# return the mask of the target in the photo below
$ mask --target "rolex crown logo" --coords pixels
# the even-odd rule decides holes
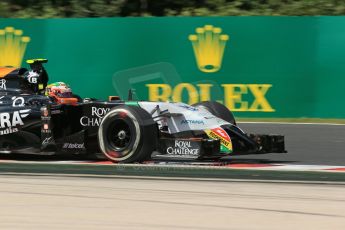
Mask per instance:
[[[221,34],[222,31],[221,28],[210,25],[205,25],[204,27],[200,27],[196,29],[196,34],[189,35],[189,39],[192,43],[193,48],[197,64],[199,69],[203,72],[211,73],[212,72],[216,72],[221,69],[222,60],[226,44],[229,39],[229,36],[225,34]]]
[[[30,37],[27,36],[23,36],[23,31],[21,30],[16,29],[12,27],[7,27],[3,29],[0,29],[0,66],[9,66],[18,67],[21,65],[22,61],[26,48],[27,45],[30,41]]]

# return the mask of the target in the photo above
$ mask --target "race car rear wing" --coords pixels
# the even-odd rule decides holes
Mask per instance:
[[[30,65],[31,69],[35,70],[37,68],[42,68],[43,64],[43,63],[47,63],[49,61],[46,59],[29,59],[25,61],[27,62],[26,63]]]
[[[32,82],[38,85],[34,87],[34,90],[37,94],[38,92],[42,93],[45,89],[49,80],[48,74],[43,65],[43,63],[47,63],[49,61],[46,59],[41,59],[30,59],[26,60],[26,63],[30,65],[31,70],[35,72],[39,75],[39,79],[35,81],[37,81],[38,82]]]

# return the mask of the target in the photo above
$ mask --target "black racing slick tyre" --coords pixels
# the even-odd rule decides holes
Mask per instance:
[[[99,127],[98,134],[99,147],[103,154],[110,160],[114,162],[125,163],[141,162],[150,158],[151,154],[156,148],[158,136],[158,131],[156,123],[153,120],[150,114],[142,108],[133,106],[120,105],[109,111],[104,117]]]
[[[201,107],[207,110],[214,115],[234,125],[236,125],[236,122],[234,116],[230,110],[227,107],[220,103],[213,101],[206,101],[198,103],[191,105],[198,108],[199,107]]]

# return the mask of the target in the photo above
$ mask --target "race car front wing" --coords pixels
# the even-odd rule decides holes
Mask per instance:
[[[257,154],[258,153],[263,153],[261,154],[268,153],[287,153],[287,151],[285,149],[285,143],[284,136],[280,135],[274,135],[256,134],[249,134],[249,137],[256,142],[259,147]]]
[[[215,139],[193,138],[186,139],[170,138],[161,138],[158,143],[157,150],[160,154],[155,157],[179,158],[190,159],[207,159],[218,158],[229,155],[239,155],[254,154],[277,153],[286,153],[284,140],[284,136],[280,135],[268,135],[250,134],[246,137],[251,140],[251,148],[245,151],[236,151],[236,149],[231,153],[227,153],[221,152],[221,144],[220,140]]]

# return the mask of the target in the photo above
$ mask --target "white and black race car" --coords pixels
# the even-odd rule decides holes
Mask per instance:
[[[216,159],[231,155],[274,153],[285,153],[284,137],[280,135],[248,135],[237,126],[233,114],[222,104],[215,102],[202,102],[191,106],[183,103],[136,101],[131,100],[131,93],[128,100],[122,100],[117,97],[112,97],[107,101],[86,98],[82,99],[78,97],[78,103],[70,104],[60,103],[64,99],[57,101],[42,94],[48,82],[48,76],[42,64],[47,61],[43,59],[29,60],[32,70],[22,68],[16,69],[0,68],[0,153],[9,153],[50,155],[59,154],[82,155],[94,154],[101,152],[105,157],[114,162],[128,163],[145,161],[151,157],[153,152],[159,152],[154,156],[167,159]],[[38,74],[26,74],[33,71]]]

